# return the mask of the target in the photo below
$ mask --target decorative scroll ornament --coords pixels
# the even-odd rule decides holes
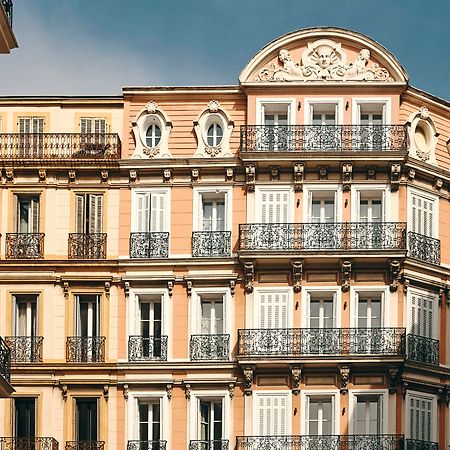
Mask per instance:
[[[346,54],[340,44],[328,39],[321,39],[309,44],[303,53],[301,63],[293,61],[289,51],[286,49],[280,49],[278,56],[279,60],[282,66],[278,66],[273,63],[266,67],[261,69],[255,81],[322,81],[326,80],[343,81],[394,81],[387,69],[381,67],[376,63],[372,63],[369,67],[369,62],[371,55],[369,50],[365,48],[360,50],[356,59],[348,64]]]
[[[220,103],[216,100],[211,100],[208,104],[208,108],[211,113],[217,113],[220,107]]]
[[[150,114],[155,114],[158,108],[158,105],[153,101],[151,101],[146,104],[146,111]]]

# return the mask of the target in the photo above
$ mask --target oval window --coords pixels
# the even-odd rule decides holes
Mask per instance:
[[[159,126],[155,124],[151,124],[147,129],[146,136],[146,143],[147,147],[151,147],[151,148],[155,147],[160,143],[161,139],[161,130]]]
[[[414,141],[416,146],[418,150],[422,152],[426,152],[428,148],[428,143],[427,134],[425,130],[420,126],[416,126],[414,133]]]
[[[216,123],[214,123],[209,126],[207,133],[207,142],[208,146],[214,147],[218,146],[221,142],[223,137],[223,134],[222,129],[220,125]]]

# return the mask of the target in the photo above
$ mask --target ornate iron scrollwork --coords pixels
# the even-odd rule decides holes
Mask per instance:
[[[66,443],[65,450],[104,450],[105,445],[105,441],[66,441]]]
[[[2,376],[5,380],[9,382],[10,380],[10,371],[11,357],[11,353],[10,349],[4,340],[0,337],[0,376]]]
[[[204,334],[202,335],[192,335],[190,341],[190,350],[191,360],[219,360],[223,361],[229,359],[229,347],[230,335],[226,334]]]
[[[39,259],[44,257],[44,233],[6,233],[6,253],[5,255],[6,259]]]
[[[167,444],[168,443],[164,440],[142,441],[136,440],[131,440],[133,441],[128,441],[127,446],[127,450],[166,450]]]
[[[169,242],[169,232],[134,232],[130,234],[130,258],[168,258]]]
[[[154,360],[159,361],[167,361],[167,350],[168,336],[150,336],[146,337],[142,336],[130,336],[128,343],[128,355],[129,361],[137,362],[150,361]]]
[[[105,344],[106,338],[103,336],[97,336],[93,337],[67,337],[66,348],[66,358],[67,362],[85,363],[100,362],[104,362],[105,358]]]
[[[221,439],[219,440],[191,440],[189,444],[189,450],[229,450],[229,441],[226,439]]]
[[[197,231],[192,233],[192,257],[226,257],[231,255],[231,231]]]
[[[408,234],[408,256],[414,258],[424,261],[428,263],[439,265],[440,263],[440,240],[427,236],[426,236],[410,231]]]
[[[23,450],[58,450],[59,444],[54,438],[50,437],[34,437],[26,438],[4,437],[0,437],[0,449]]]
[[[69,248],[68,255],[70,259],[106,259],[106,243],[107,233],[69,233],[68,246]]]
[[[16,363],[27,363],[42,362],[42,351],[43,337],[37,336],[9,336],[4,338],[11,351],[11,362]]]
[[[415,361],[432,365],[439,366],[440,362],[439,360],[440,344],[439,340],[412,334],[408,334],[407,339],[407,358],[412,361]]]

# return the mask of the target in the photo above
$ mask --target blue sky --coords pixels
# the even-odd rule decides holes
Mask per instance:
[[[359,31],[378,41],[396,55],[410,76],[410,84],[450,101],[450,0],[223,0],[14,0],[14,31],[20,47],[10,55],[1,55],[0,95],[119,95],[123,86],[237,84],[239,73],[251,57],[269,41],[296,29],[317,26],[339,26]]]

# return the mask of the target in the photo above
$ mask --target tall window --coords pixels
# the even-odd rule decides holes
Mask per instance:
[[[75,424],[76,438],[77,441],[98,441],[98,423],[97,398],[76,398],[76,420]]]
[[[137,222],[136,231],[141,232],[161,232],[166,231],[167,227],[166,220],[167,194],[166,192],[136,192],[136,218]]]
[[[286,223],[289,221],[290,211],[290,190],[288,189],[278,190],[259,190],[259,198],[257,210],[261,222],[269,224],[271,223],[275,224]]]
[[[416,440],[430,442],[433,440],[433,420],[436,420],[433,416],[433,405],[434,399],[428,397],[417,395],[410,395],[408,399],[409,417],[409,438]]]
[[[382,409],[381,396],[370,396],[358,395],[356,398],[355,427],[355,434],[362,435],[368,435],[381,434],[383,429],[382,422]]]
[[[353,137],[356,145],[360,150],[379,150],[384,148],[384,144],[389,137],[382,126],[385,122],[386,108],[386,104],[382,103],[357,103],[357,114],[358,124],[360,125],[359,134]]]
[[[434,237],[435,233],[435,200],[416,193],[411,193],[411,231],[424,236]]]
[[[221,441],[223,437],[224,428],[223,423],[224,420],[223,415],[223,399],[199,399],[198,402],[199,413],[198,418],[198,439],[204,441],[215,441],[210,450],[221,450]]]
[[[76,233],[88,234],[101,233],[102,231],[103,207],[103,194],[93,194],[87,193],[85,194],[76,194]]]
[[[40,199],[38,195],[27,195],[21,194],[15,196],[16,202],[16,233],[39,233],[39,209]]]
[[[75,328],[77,336],[82,337],[95,337],[100,335],[100,295],[76,295],[76,307]]]
[[[26,158],[31,157],[41,156],[43,151],[44,142],[44,138],[43,136],[45,123],[43,117],[19,117],[18,120],[19,144],[19,155]]]
[[[162,305],[160,296],[153,296],[149,297],[143,296],[139,296],[139,313],[140,335],[142,338],[142,357],[158,357],[162,356],[162,344],[161,340],[162,332]]]
[[[27,439],[31,439],[35,437],[36,427],[36,398],[21,398],[19,397],[14,399],[14,407],[15,411],[14,420],[14,437],[17,438]]]
[[[146,400],[140,399],[138,402],[138,412],[139,434],[139,441],[143,441],[143,444],[148,441],[152,442],[156,445],[144,448],[150,450],[154,449],[159,450],[158,442],[161,438],[161,408],[159,400]]]
[[[325,397],[307,396],[307,434],[315,436],[320,435],[334,435],[334,397]]]
[[[201,334],[224,334],[224,305],[223,296],[217,297],[203,296],[202,294],[201,299]]]
[[[256,414],[255,418],[257,421],[257,431],[255,434],[260,436],[279,435],[286,435],[288,430],[287,400],[287,396],[283,395],[270,395],[260,394],[255,397]]]
[[[201,215],[201,231],[226,231],[225,202],[225,193],[220,193],[216,195],[210,194],[202,194],[201,197],[202,204]]]
[[[20,336],[35,337],[37,328],[37,295],[14,295],[13,298],[15,306],[15,335]]]

